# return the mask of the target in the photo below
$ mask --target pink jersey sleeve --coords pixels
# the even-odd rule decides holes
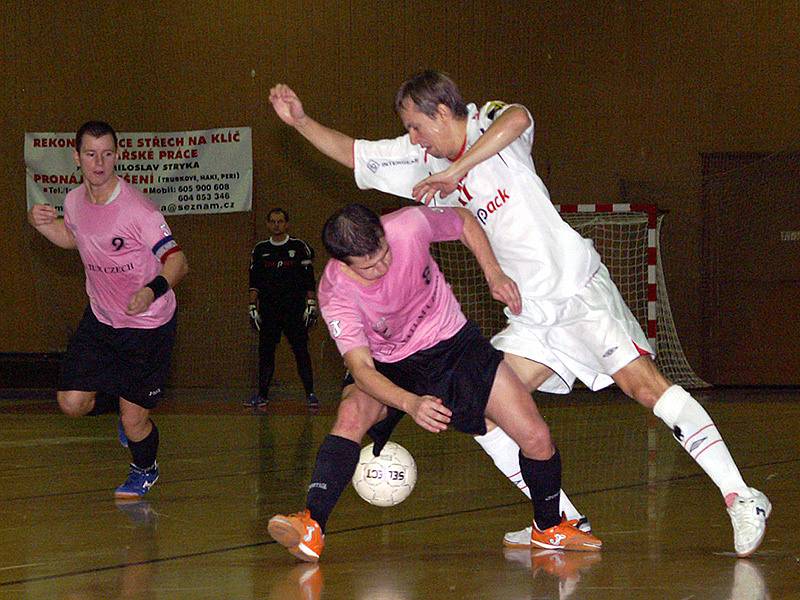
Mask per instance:
[[[417,210],[427,221],[431,231],[430,241],[433,242],[458,240],[462,235],[464,222],[462,218],[454,208],[418,206],[407,210]]]
[[[150,247],[152,252],[161,263],[163,264],[168,256],[173,253],[180,250],[178,243],[174,240],[172,233],[163,216],[157,208],[153,207],[153,211],[144,212],[140,218],[141,233],[143,242]]]
[[[369,341],[364,331],[364,325],[363,314],[356,308],[357,304],[349,300],[351,294],[341,293],[349,287],[349,281],[340,271],[340,262],[331,258],[327,264],[321,277],[318,292],[318,300],[323,319],[327,326],[330,334],[342,356],[348,351],[358,347],[369,347]]]

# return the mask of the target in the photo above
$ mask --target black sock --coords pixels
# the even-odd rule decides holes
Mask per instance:
[[[152,428],[151,432],[141,441],[135,442],[129,439],[129,449],[132,456],[133,464],[142,469],[147,469],[155,464],[159,442],[159,433],[155,424],[151,419]]]
[[[554,454],[550,459],[544,461],[530,459],[524,456],[520,449],[519,456],[521,474],[531,493],[531,498],[534,509],[535,524],[541,531],[557,524],[562,520],[559,511],[561,480],[561,463],[560,454],[557,447]]]
[[[360,454],[360,445],[355,442],[339,436],[328,434],[324,439],[317,453],[315,468],[308,489],[306,505],[310,512],[313,519],[325,530],[327,520],[339,498],[354,474]]]
[[[97,391],[93,408],[87,415],[90,416],[96,416],[108,413],[119,411],[119,397],[103,392]]]

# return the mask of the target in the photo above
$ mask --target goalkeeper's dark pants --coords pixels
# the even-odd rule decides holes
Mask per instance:
[[[306,395],[314,393],[313,373],[310,355],[308,349],[308,333],[303,320],[304,304],[299,311],[282,308],[270,308],[262,306],[261,313],[262,321],[259,336],[259,394],[266,399],[273,376],[275,367],[275,351],[282,334],[286,335],[295,357],[298,373],[303,385]]]

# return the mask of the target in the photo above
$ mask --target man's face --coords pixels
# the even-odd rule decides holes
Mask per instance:
[[[419,110],[410,97],[406,97],[403,101],[399,115],[404,127],[410,136],[411,142],[424,148],[431,155],[438,158],[447,158],[447,144],[448,140],[446,122],[447,117],[437,112],[434,117],[430,117]]]
[[[280,212],[275,212],[269,215],[268,226],[269,230],[272,237],[282,237],[286,232],[288,225],[285,216]]]
[[[101,187],[110,181],[114,175],[114,168],[117,156],[117,151],[112,134],[107,134],[97,138],[85,132],[82,139],[80,152],[74,151],[73,156],[76,163],[81,169],[84,179],[94,187]]]
[[[392,258],[391,251],[384,237],[381,241],[381,245],[377,251],[371,255],[359,257],[349,257],[347,264],[355,273],[365,280],[372,281],[379,279],[388,271],[392,262]]]

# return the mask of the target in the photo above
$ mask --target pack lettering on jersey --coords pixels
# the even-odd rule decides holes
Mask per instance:
[[[504,189],[498,189],[496,194],[493,199],[488,202],[485,206],[478,209],[475,212],[476,217],[482,225],[486,225],[488,218],[505,206],[510,199],[509,193]]]
[[[462,206],[471,210],[481,224],[485,226],[489,218],[506,205],[511,199],[511,195],[507,187],[502,187],[495,190],[493,195],[487,201],[486,198],[478,198],[470,192],[466,182],[466,176],[457,184],[458,200]]]

